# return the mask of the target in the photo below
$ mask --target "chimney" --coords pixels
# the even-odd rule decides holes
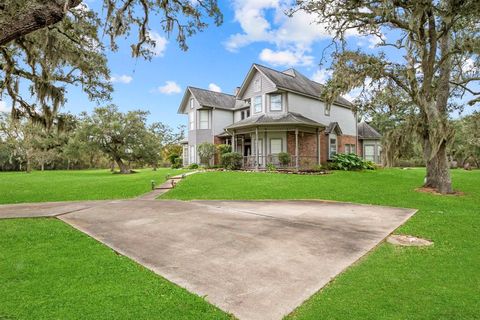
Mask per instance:
[[[239,91],[240,91],[240,87],[236,87],[234,91],[234,95],[237,96]]]

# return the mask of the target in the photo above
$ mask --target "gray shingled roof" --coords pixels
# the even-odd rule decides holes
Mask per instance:
[[[342,133],[341,129],[338,123],[339,122],[331,122],[325,130],[325,134],[329,134],[333,131],[335,130],[335,133],[341,135]]]
[[[262,125],[304,125],[318,127],[325,127],[325,125],[303,116],[297,113],[289,112],[290,113],[272,114],[263,114],[259,116],[253,116],[237,122],[226,127],[226,129],[231,129],[251,126]]]
[[[359,123],[357,128],[358,134],[358,138],[361,139],[381,139],[381,134],[368,124],[367,123],[362,121],[363,122]]]
[[[223,93],[216,92],[208,90],[193,87],[189,87],[189,89],[200,105],[207,107],[212,107],[224,109],[234,109],[236,105],[236,100],[235,96]]]
[[[255,66],[271,80],[277,87],[305,94],[316,97],[319,97],[321,93],[324,89],[323,85],[312,80],[311,80],[296,70],[294,69],[290,69],[284,72],[280,72],[261,65],[255,64]],[[338,97],[335,102],[344,105],[348,107],[353,107],[352,103],[342,97]],[[291,75],[295,73],[295,76]]]

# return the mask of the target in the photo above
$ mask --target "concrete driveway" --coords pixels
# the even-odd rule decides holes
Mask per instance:
[[[374,247],[395,229],[413,215],[416,210],[333,202],[311,201],[150,201],[138,200],[111,201],[81,204],[72,202],[72,209],[65,204],[54,207],[60,219],[188,290],[206,298],[210,302],[241,319],[281,319],[350,265]],[[1,206],[0,217],[12,216],[12,206]],[[22,216],[26,215],[28,210],[24,208]]]

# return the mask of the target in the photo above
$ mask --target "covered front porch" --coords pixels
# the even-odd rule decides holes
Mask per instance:
[[[255,126],[257,127],[241,128],[227,131],[223,142],[232,146],[232,151],[239,153],[243,156],[243,169],[264,169],[269,165],[273,165],[278,168],[309,168],[320,164],[320,135],[324,128],[319,126],[318,127],[306,126],[286,126],[282,127],[270,126]],[[279,158],[280,153],[288,153],[291,160],[287,163],[282,163]]]

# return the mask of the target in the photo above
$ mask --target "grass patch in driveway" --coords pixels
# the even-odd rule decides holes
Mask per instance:
[[[12,219],[0,220],[0,319],[164,319],[229,319],[227,315],[202,299],[171,283],[125,257],[118,255],[112,250],[56,219],[40,218],[42,219]]]

